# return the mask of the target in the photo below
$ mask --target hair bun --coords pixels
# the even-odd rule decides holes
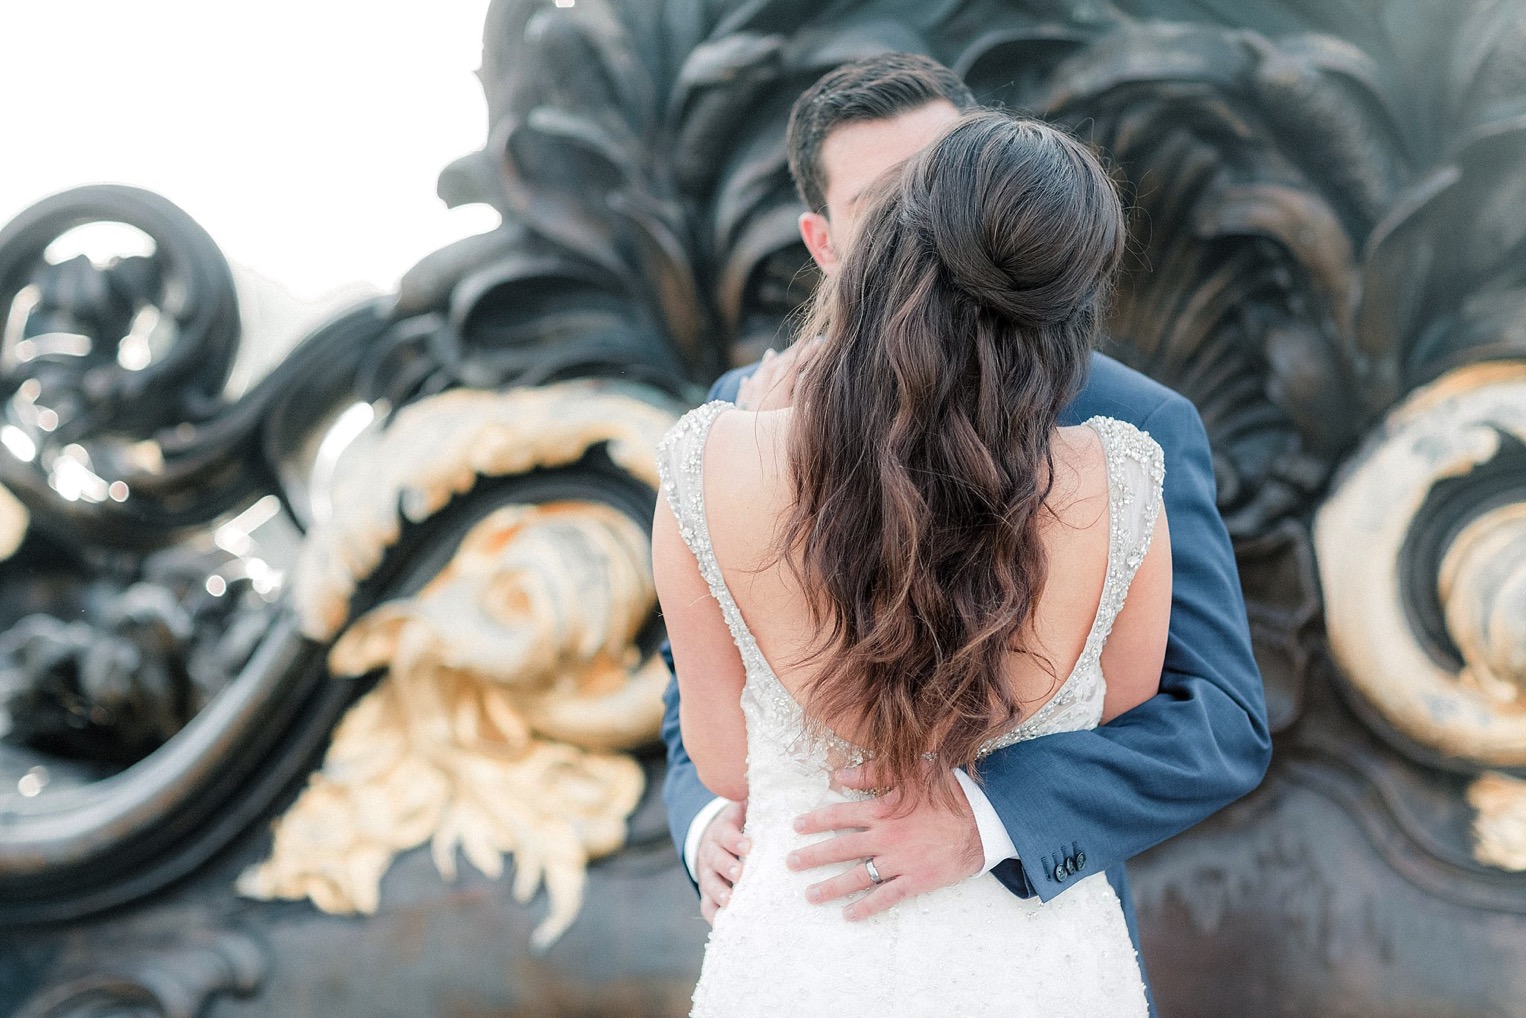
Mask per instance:
[[[977,257],[959,258],[955,264],[945,260],[945,267],[952,285],[967,295],[976,305],[993,312],[1020,326],[1037,327],[1054,324],[1070,318],[1094,299],[1096,294],[1095,278],[1077,279],[1063,275],[1038,285],[1025,285],[989,258],[981,259]]]
[[[940,146],[911,171],[902,196],[917,209],[914,216],[950,284],[977,305],[1022,326],[1037,327],[1063,322],[1092,305],[1107,285],[1121,255],[1124,238],[1122,211],[1112,180],[1080,142],[1046,123],[990,116],[966,118],[969,136],[962,154],[949,145]],[[938,183],[948,176],[938,161],[962,156],[988,170],[977,174],[974,192],[956,193]],[[1005,150],[999,159],[980,158],[975,150],[990,147]]]

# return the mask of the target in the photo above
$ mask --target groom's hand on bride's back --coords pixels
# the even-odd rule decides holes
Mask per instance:
[[[791,870],[804,871],[835,863],[872,860],[882,881],[876,889],[865,864],[856,865],[844,873],[809,886],[806,897],[814,903],[827,903],[870,888],[874,891],[844,908],[848,920],[862,920],[909,898],[950,885],[980,872],[985,859],[977,822],[961,787],[951,799],[959,805],[953,811],[938,805],[938,797],[926,796],[906,815],[896,816],[901,805],[900,792],[894,789],[875,798],[834,804],[799,816],[794,829],[804,834],[836,832],[835,836],[791,852],[787,862]],[[866,791],[882,787],[872,763],[838,772],[837,779],[842,787]],[[952,771],[942,771],[943,779],[955,786],[959,785]]]

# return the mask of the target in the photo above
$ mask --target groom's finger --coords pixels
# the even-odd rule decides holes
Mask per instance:
[[[740,857],[724,848],[718,842],[711,841],[702,843],[698,857],[699,877],[712,876],[728,887],[740,876],[741,862]]]
[[[706,868],[702,870],[697,881],[701,894],[702,902],[713,902],[716,907],[723,907],[729,899],[731,884],[716,870]]]
[[[877,804],[874,799],[860,802],[845,802],[822,807],[797,817],[794,825],[797,832],[806,834],[833,831],[868,828],[877,817]]]
[[[718,818],[714,835],[714,839],[717,845],[732,856],[738,858],[745,856],[750,845],[749,841],[744,837],[740,828],[729,822]]]
[[[740,409],[751,409],[756,407],[771,386],[774,373],[771,366],[772,359],[776,356],[772,349],[765,351],[757,369],[740,383],[736,404]]]
[[[835,777],[838,784],[842,787],[865,791],[881,789],[888,785],[888,781],[882,780],[881,768],[877,763],[870,761],[858,766],[846,768],[837,771]]]
[[[809,901],[819,904],[835,900],[851,894],[863,891],[875,886],[869,875],[866,867],[860,864],[831,879],[814,884],[807,888],[806,896]],[[881,887],[889,886],[894,880],[887,874]]]
[[[850,833],[836,836],[791,852],[786,861],[789,868],[798,871],[812,869],[823,865],[867,858],[873,855],[869,836],[862,833]]]
[[[864,897],[847,905],[843,911],[844,917],[850,921],[860,921],[890,908],[916,893],[907,877],[901,877],[893,880],[888,879]]]

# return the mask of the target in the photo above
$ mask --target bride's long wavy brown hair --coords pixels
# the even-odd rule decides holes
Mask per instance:
[[[940,767],[973,766],[983,743],[1017,723],[1024,710],[1005,677],[1010,653],[1027,651],[1025,631],[1047,572],[1039,529],[1054,476],[1051,446],[1060,412],[1079,392],[1126,235],[1123,214],[1114,184],[1088,148],[1055,127],[997,111],[969,113],[924,151],[880,183],[837,274],[820,289],[801,334],[822,337],[826,347],[798,384],[790,452],[795,499],[781,532],[781,547],[812,599],[811,612],[823,635],[812,657],[820,666],[806,693],[812,723],[850,736],[876,757],[883,779],[915,799],[934,786],[922,754],[939,753]]]

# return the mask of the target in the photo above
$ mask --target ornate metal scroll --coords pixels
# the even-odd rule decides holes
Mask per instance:
[[[197,1018],[212,997],[224,991],[247,996],[260,986],[269,964],[258,945],[245,936],[224,932],[156,950],[135,949],[116,959],[104,970],[51,987],[29,1003],[19,1018],[90,1018],[101,1015],[129,1015],[147,1018]]]
[[[1403,740],[1406,749],[1435,759],[1510,769],[1526,765],[1526,710],[1520,693],[1526,680],[1526,602],[1522,602],[1526,554],[1526,364],[1483,364],[1461,369],[1419,391],[1388,416],[1384,429],[1351,464],[1336,493],[1320,507],[1319,556],[1326,596],[1329,640],[1342,672],[1391,738]],[[1442,621],[1444,630],[1415,624],[1420,620]]]
[[[223,390],[239,341],[229,274],[208,238],[167,201],[129,189],[92,188],[51,199],[1,233],[12,378],[2,473],[20,498],[1,501],[15,549],[3,602],[12,614],[0,642],[0,683],[7,719],[0,755],[17,792],[0,796],[0,918],[8,925],[81,918],[144,897],[202,866],[294,792],[333,733],[326,765],[280,827],[271,859],[249,869],[240,886],[262,896],[308,896],[334,911],[372,905],[390,854],[431,836],[441,870],[452,871],[458,846],[480,870],[501,872],[501,852],[515,853],[515,896],[527,901],[545,877],[552,911],[533,941],[551,943],[577,915],[586,860],[627,844],[627,820],[645,788],[644,767],[620,751],[654,739],[665,672],[656,658],[646,532],[655,485],[651,449],[681,406],[662,388],[581,383],[505,392],[466,390],[442,337],[452,326],[440,313],[401,314],[367,302],[319,327],[249,390]],[[169,994],[156,1004],[112,973],[43,990],[31,1003],[45,1014],[134,1002],[188,1014],[229,984],[195,975],[210,956],[175,949],[145,977]],[[54,263],[54,240],[77,225],[102,221],[129,223],[147,236],[149,254]],[[173,373],[197,364],[201,396],[170,408],[135,389],[144,407],[111,394],[138,384],[195,387]],[[311,817],[331,829],[325,802],[360,819],[328,860],[313,852]],[[390,672],[336,728],[363,685],[328,678]],[[465,649],[466,604],[476,604],[476,660],[440,655]],[[417,838],[419,797],[435,819]],[[389,767],[373,750],[402,742]]]
[[[31,519],[24,541],[2,569],[6,624],[0,656],[9,763],[25,772],[0,806],[0,911],[8,922],[66,917],[134,898],[195,868],[230,837],[219,825],[254,816],[282,785],[326,728],[322,710],[307,702],[318,678],[278,605],[282,560],[295,548],[261,439],[297,404],[304,413],[322,408],[302,403],[330,344],[342,346],[381,331],[375,307],[361,309],[320,330],[307,347],[237,401],[222,396],[238,342],[237,305],[226,263],[200,228],[160,197],[127,188],[97,187],[63,193],[40,204],[0,231],[0,303],[7,311],[0,384],[5,393],[0,471]],[[82,223],[124,222],[142,232],[152,251],[96,264],[82,256],[55,265],[45,254],[56,240]],[[288,727],[293,711],[307,705],[317,732]]]
[[[258,897],[308,897],[327,912],[376,912],[381,876],[395,854],[429,839],[441,875],[454,878],[457,847],[480,871],[497,878],[505,851],[516,853],[515,898],[524,903],[545,879],[552,911],[532,941],[545,948],[571,924],[580,903],[587,860],[622,848],[628,817],[639,801],[644,776],[634,760],[614,752],[650,743],[658,727],[667,671],[660,657],[643,655],[636,644],[654,609],[646,528],[619,509],[586,500],[501,507],[470,528],[448,564],[413,598],[385,603],[348,627],[329,652],[330,669],[343,677],[386,667],[388,677],[351,710],[335,732],[324,766],[276,828],[273,857],[241,878],[240,891]],[[675,416],[640,402],[579,383],[499,394],[460,390],[414,404],[352,446],[334,483],[336,515],[309,535],[294,584],[305,628],[316,639],[331,639],[344,619],[355,584],[371,572],[399,535],[398,507],[414,522],[426,520],[478,477],[520,473],[580,461],[593,445],[655,488],[654,446]]]

